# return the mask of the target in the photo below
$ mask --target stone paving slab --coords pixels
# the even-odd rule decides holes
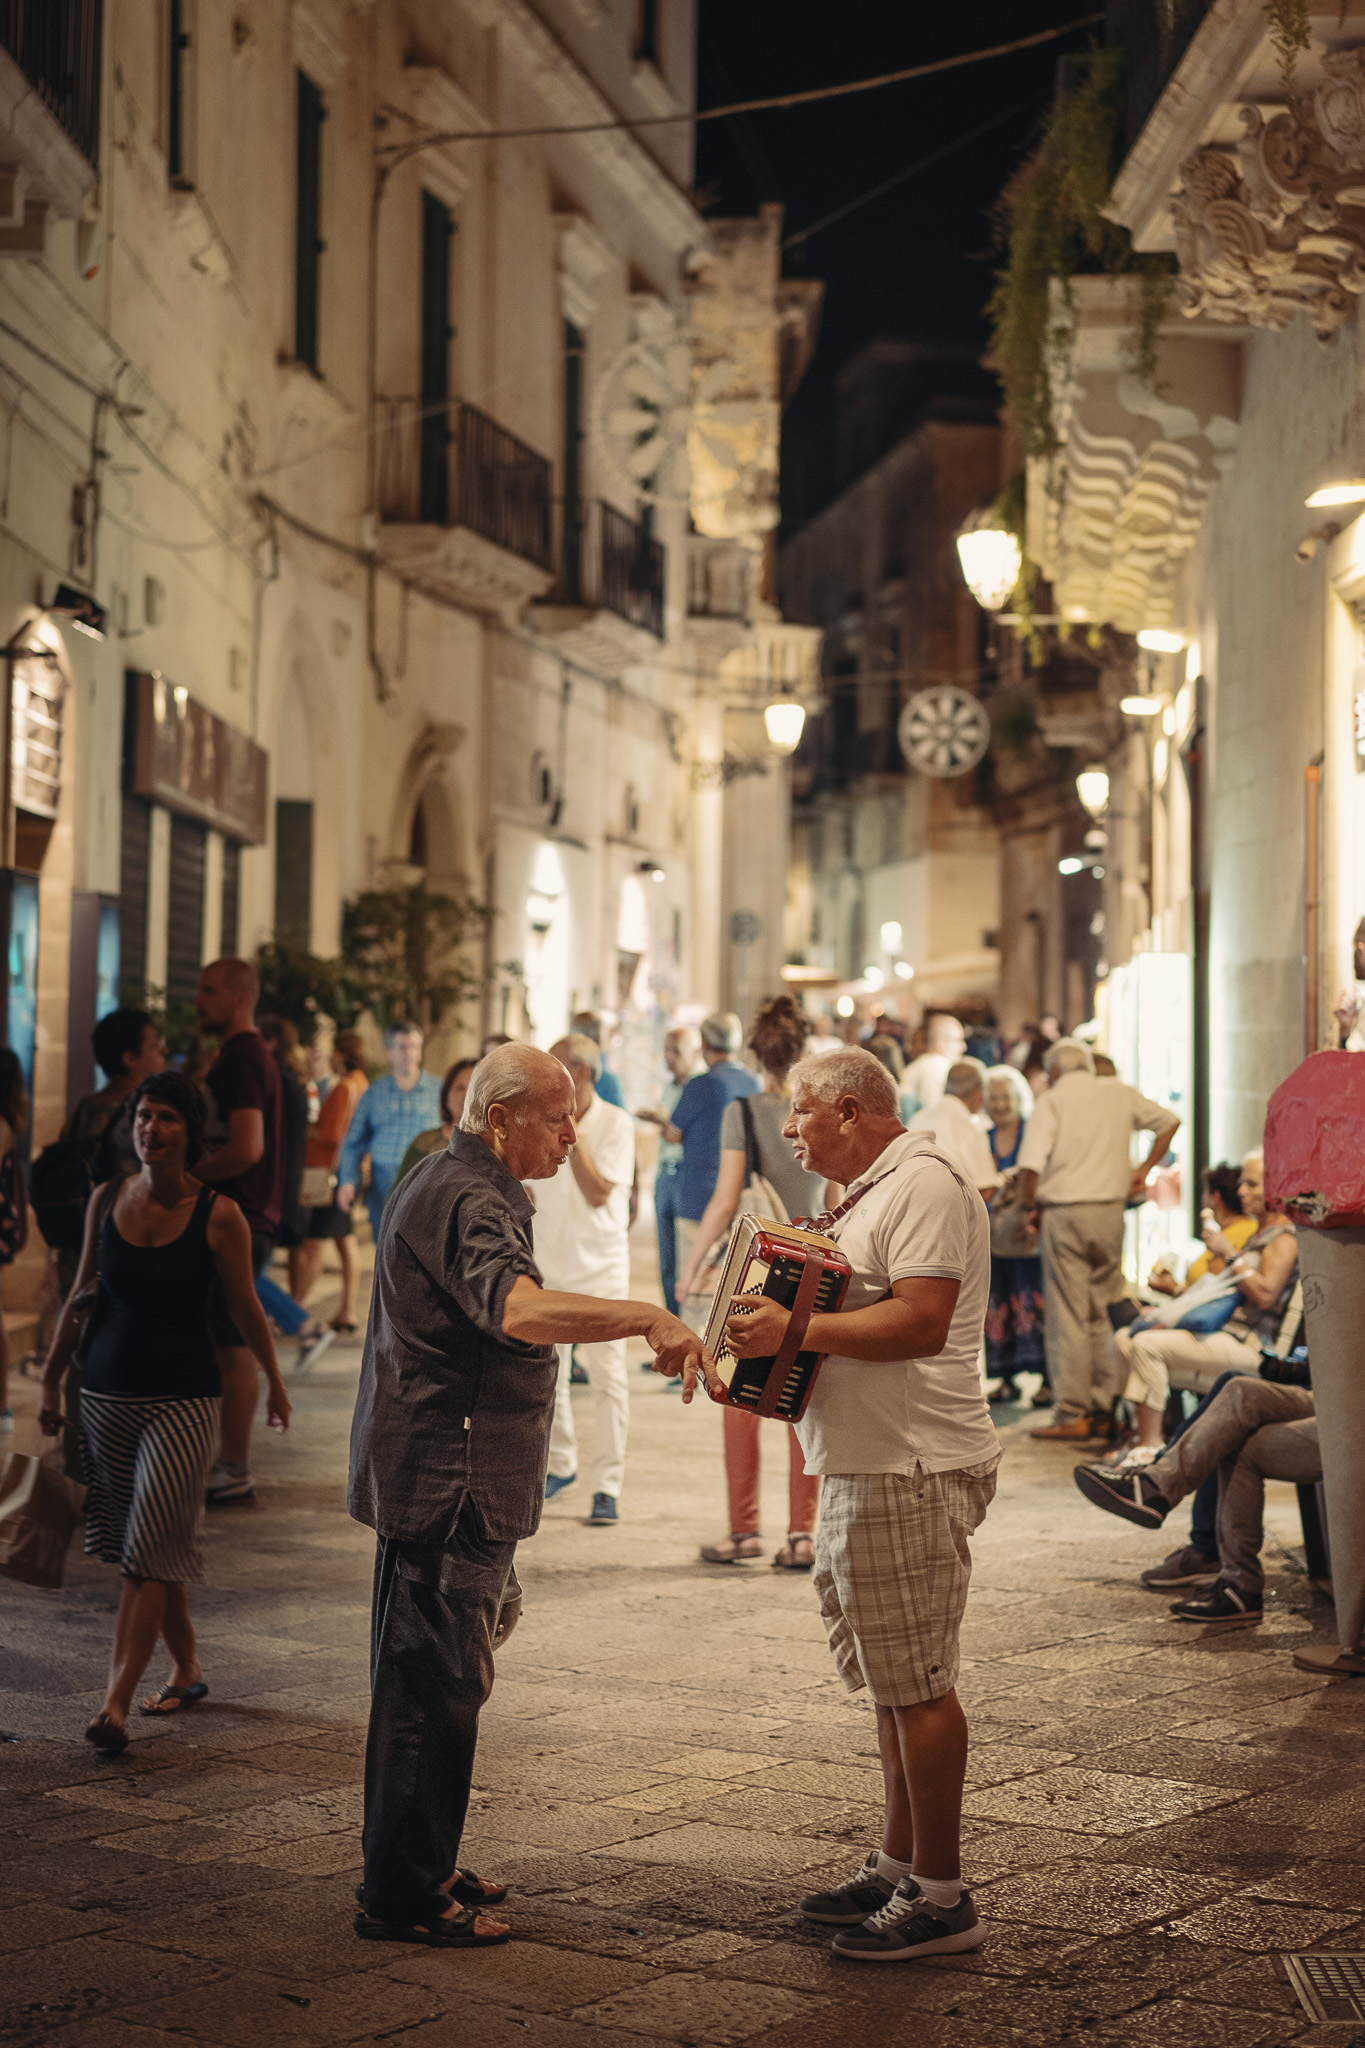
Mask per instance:
[[[642,2048],[648,2043],[744,2048],[1049,2048],[1056,2042],[1171,2048],[1346,2048],[1352,2030],[1309,2026],[1277,1960],[1287,1947],[1365,1947],[1365,1689],[1294,1671],[1291,1648],[1330,1636],[1330,1612],[1293,1564],[1286,1501],[1272,1502],[1268,1621],[1222,1638],[1178,1625],[1136,1579],[1182,1528],[1150,1538],[1094,1513],[1074,1490],[1066,1448],[1035,1445],[1006,1410],[1001,1491],[979,1539],[961,1691],[973,1726],[964,1854],[991,1937],[980,1954],[876,1970],[840,1962],[792,1909],[802,1891],[845,1876],[881,1827],[874,1716],[834,1677],[807,1579],[755,1567],[708,1573],[695,1552],[724,1526],[720,1416],[709,1402],[686,1411],[656,1379],[633,1375],[634,1425],[620,1527],[588,1530],[578,1487],[549,1504],[541,1533],[519,1556],[527,1614],[500,1659],[475,1777],[466,1859],[511,1881],[515,1942],[474,1956],[358,1942],[353,1935],[371,1543],[344,1515],[342,1481],[359,1346],[342,1341],[298,1387],[295,1428],[259,1443],[257,1508],[209,1519],[206,1585],[194,1594],[212,1699],[191,1715],[136,1724],[128,1757],[101,1765],[79,1737],[99,1698],[117,1585],[78,1556],[60,1594],[5,1585],[0,1604],[0,1771],[0,2042],[7,2048],[239,2048],[397,2040],[406,2048]],[[785,1459],[770,1455],[763,1485],[769,1545],[782,1534]],[[35,1390],[19,1382],[20,1449]],[[591,1444],[591,1400],[579,1394],[581,1440]]]

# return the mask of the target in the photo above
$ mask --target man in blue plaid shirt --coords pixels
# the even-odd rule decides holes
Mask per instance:
[[[370,1182],[366,1198],[376,1244],[383,1207],[408,1146],[415,1137],[440,1125],[440,1084],[437,1077],[422,1070],[423,1034],[417,1025],[399,1023],[384,1035],[392,1073],[373,1083],[361,1097],[344,1140],[338,1164],[337,1204],[348,1214],[355,1198],[362,1160],[368,1154],[370,1161]]]

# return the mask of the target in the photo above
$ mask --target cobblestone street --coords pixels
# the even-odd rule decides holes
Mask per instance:
[[[638,1374],[622,1525],[585,1528],[587,1477],[548,1507],[541,1535],[520,1552],[527,1607],[485,1718],[467,1860],[511,1881],[515,1942],[499,1951],[462,1955],[359,1943],[350,1930],[358,1856],[370,1537],[344,1515],[342,1475],[360,1346],[352,1340],[295,1386],[295,1425],[285,1440],[258,1435],[259,1506],[210,1519],[207,1582],[194,1599],[212,1700],[192,1716],[135,1724],[127,1758],[101,1766],[79,1737],[100,1694],[115,1592],[113,1575],[76,1557],[61,1594],[4,1586],[0,2040],[17,2048],[227,2048],[400,2039],[409,2048],[657,2043],[849,2048],[890,2040],[980,2048],[1079,2040],[1183,2048],[1365,2039],[1302,2016],[1276,1959],[1283,1950],[1365,1947],[1365,1765],[1359,1741],[1365,1687],[1314,1680],[1291,1666],[1294,1645],[1328,1638],[1330,1614],[1272,1535],[1265,1625],[1212,1638],[1176,1624],[1134,1578],[1178,1538],[1147,1537],[1089,1509],[1072,1487],[1067,1449],[1030,1444],[1012,1411],[1000,1495],[977,1545],[962,1691],[973,1729],[965,1871],[992,1933],[980,1955],[879,1971],[838,1962],[792,1910],[799,1895],[854,1868],[881,1825],[872,1717],[837,1685],[808,1579],[697,1564],[697,1545],[723,1531],[720,1414]],[[784,1523],[779,1458],[769,1455],[765,1498],[770,1546]],[[1270,1526],[1295,1541],[1292,1491],[1280,1488]],[[18,1449],[28,1449],[35,1384],[20,1381]]]

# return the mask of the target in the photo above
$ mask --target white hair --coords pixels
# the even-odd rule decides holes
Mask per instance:
[[[717,1013],[709,1014],[702,1022],[700,1028],[702,1042],[708,1050],[734,1055],[739,1051],[743,1041],[743,1025],[741,1019],[733,1013]]]
[[[987,1080],[987,1070],[983,1062],[973,1057],[965,1056],[951,1067],[945,1083],[945,1093],[961,1099],[973,1093],[979,1087],[984,1091]]]
[[[561,1062],[537,1048],[512,1042],[485,1055],[472,1071],[459,1129],[480,1136],[488,1130],[490,1108],[499,1103],[509,1107],[515,1123],[525,1123],[524,1100],[549,1078],[546,1067],[555,1069],[572,1088],[571,1078]]]
[[[880,1060],[863,1048],[850,1047],[843,1050],[807,1057],[796,1063],[790,1075],[793,1091],[803,1086],[822,1101],[831,1104],[850,1094],[866,1109],[876,1115],[899,1119],[899,1099],[894,1080]]]
[[[1074,1037],[1062,1037],[1053,1043],[1045,1054],[1043,1064],[1049,1077],[1060,1076],[1073,1071],[1083,1071],[1094,1074],[1093,1056],[1089,1047]]]
[[[1014,1104],[1015,1114],[1022,1120],[1026,1120],[1035,1105],[1032,1092],[1019,1069],[1006,1063],[989,1067],[987,1078],[988,1091],[991,1083],[1000,1082],[1008,1087]]]
[[[570,1068],[577,1066],[586,1070],[595,1082],[599,1078],[602,1067],[602,1056],[599,1044],[583,1032],[571,1032],[558,1042],[557,1049],[552,1053],[552,1057],[560,1058],[565,1066]]]

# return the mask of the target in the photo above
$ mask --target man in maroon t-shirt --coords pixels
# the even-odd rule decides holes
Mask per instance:
[[[285,1167],[281,1081],[270,1047],[254,1026],[259,983],[254,965],[242,959],[223,958],[201,969],[195,1007],[202,1030],[218,1038],[220,1051],[205,1079],[225,1140],[195,1167],[196,1178],[219,1187],[238,1203],[252,1232],[253,1269],[259,1273],[269,1261],[282,1215]],[[223,1383],[220,1455],[207,1483],[209,1504],[224,1505],[254,1500],[249,1465],[250,1434],[258,1395],[260,1368],[216,1289],[210,1305],[210,1323]]]

